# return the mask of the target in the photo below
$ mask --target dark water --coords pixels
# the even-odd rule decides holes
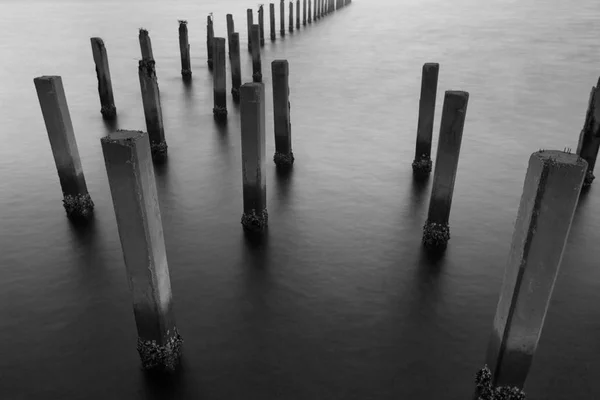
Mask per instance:
[[[474,375],[482,363],[499,291],[529,154],[541,148],[576,148],[590,89],[598,78],[598,6],[595,0],[572,2],[554,0],[486,1],[464,0],[360,1],[272,44],[268,38],[262,54],[265,81],[270,94],[270,61],[283,58],[289,59],[295,167],[290,179],[279,179],[270,160],[267,168],[269,231],[260,247],[247,244],[241,231],[241,177],[238,109],[230,102],[228,127],[219,130],[212,121],[212,80],[205,63],[205,17],[214,11],[216,36],[226,35],[225,13],[233,12],[243,51],[246,47],[245,9],[257,4],[243,1],[5,1],[0,2],[0,106],[2,121],[0,155],[0,399],[469,399]],[[167,167],[156,171],[178,326],[185,340],[184,368],[175,382],[149,381],[140,370],[131,302],[99,139],[109,131],[101,119],[89,37],[101,36],[107,44],[120,129],[145,129],[137,71],[139,53],[137,30],[142,26],[150,31],[156,58],[170,158]],[[532,399],[590,399],[600,396],[596,358],[599,351],[600,207],[598,184],[580,202],[536,357],[526,388]],[[432,263],[420,253],[421,228],[426,216],[429,188],[414,188],[411,178],[421,65],[432,60],[441,64],[435,132],[437,137],[443,90],[458,89],[471,92],[451,219],[452,238],[444,259]],[[64,217],[59,184],[32,79],[44,75],[62,75],[90,193],[96,204],[96,217],[91,229],[78,233]],[[176,19],[188,19],[194,84],[188,89],[181,82]],[[267,97],[267,154],[274,154],[271,95]],[[242,51],[244,82],[252,76],[248,53]]]

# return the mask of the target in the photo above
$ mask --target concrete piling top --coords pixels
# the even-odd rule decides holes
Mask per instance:
[[[273,60],[271,64],[272,68],[272,74],[277,75],[288,75],[289,73],[289,64],[288,60]]]
[[[147,133],[142,131],[128,130],[124,130],[120,129],[114,132],[113,132],[106,136],[101,138],[101,143],[112,143],[130,147],[134,145],[134,143],[140,140],[148,140]]]
[[[587,163],[584,159],[580,157],[576,154],[563,151],[555,150],[540,150],[540,151],[533,153],[530,158],[530,162],[536,160],[543,165],[554,166],[558,166],[567,168],[570,167],[575,167],[579,169]]]
[[[250,82],[243,84],[240,88],[240,95],[242,102],[249,103],[259,103],[262,99],[262,83]]]
[[[439,69],[439,63],[427,62],[429,63],[424,63],[423,67],[423,71],[425,71],[431,69]]]

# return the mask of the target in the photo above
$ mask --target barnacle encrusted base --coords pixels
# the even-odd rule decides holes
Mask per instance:
[[[69,195],[64,196],[63,201],[63,205],[66,211],[68,217],[75,219],[84,219],[88,217],[92,214],[94,208],[94,204],[89,194],[79,194],[75,196]]]
[[[213,111],[213,115],[215,120],[218,121],[224,121],[227,119],[227,115],[228,113],[226,107],[214,106]]]
[[[262,73],[258,72],[257,73],[253,73],[252,78],[253,78],[253,82],[257,83],[261,83],[262,81]]]
[[[290,154],[286,154],[279,152],[275,152],[273,159],[274,163],[279,167],[289,167],[293,164],[294,160],[294,156],[292,152],[288,153]]]
[[[161,162],[165,160],[167,157],[167,153],[168,147],[165,140],[161,142],[156,144],[157,143],[152,143],[151,146],[151,155],[153,160],[157,162]]]
[[[239,101],[240,97],[239,90],[238,88],[232,88],[231,91],[232,96],[235,102]]]
[[[192,75],[192,71],[188,69],[182,69],[181,72],[182,77],[185,79],[190,79]]]
[[[174,372],[180,360],[182,352],[182,346],[183,340],[175,327],[174,331],[174,335],[170,337],[166,345],[158,345],[155,340],[143,340],[138,337],[137,345],[137,349],[141,359],[142,365],[145,370],[154,370]],[[170,335],[168,331],[166,335]]]
[[[448,224],[434,223],[427,221],[424,226],[423,231],[423,239],[422,239],[424,246],[428,249],[442,249],[446,247],[448,242],[450,238],[450,232]]]
[[[584,179],[583,186],[585,188],[590,187],[595,178],[595,177],[592,171],[588,170],[586,174]]]
[[[482,369],[477,372],[475,380],[477,390],[478,400],[526,400],[526,395],[522,390],[516,387],[500,386],[502,387],[493,387],[491,381],[492,375],[486,364]]]
[[[113,105],[104,105],[106,106],[102,106],[100,111],[104,119],[114,119],[116,116],[116,107]]]
[[[253,208],[250,213],[243,213],[241,220],[244,230],[251,232],[262,232],[268,224],[268,214],[266,209],[263,209],[258,215]]]
[[[412,167],[414,175],[420,177],[425,177],[429,175],[432,169],[432,162],[430,158],[426,156],[422,156],[418,159],[415,159],[412,164]]]

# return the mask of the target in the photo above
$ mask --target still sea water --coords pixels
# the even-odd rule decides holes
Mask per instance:
[[[212,120],[212,76],[206,65],[206,14],[214,12],[215,36],[226,36],[226,13],[232,13],[241,39],[243,81],[251,80],[251,65],[246,43],[246,9],[258,4],[242,0],[178,1],[0,1],[0,141],[0,399],[99,399],[468,399],[472,392],[475,372],[483,365],[529,155],[539,149],[576,148],[590,92],[600,73],[599,28],[600,6],[596,0],[486,0],[363,0],[271,43],[266,5],[266,42],[262,54],[267,96],[267,189],[270,227],[262,245],[248,244],[241,228],[242,197],[239,110],[228,95],[229,124],[219,129]],[[100,143],[110,129],[102,122],[89,37],[101,36],[107,45],[120,129],[145,129],[137,69],[139,27],[147,28],[153,41],[170,159],[156,174],[178,327],[185,341],[182,372],[173,381],[151,381],[140,370],[132,306]],[[600,191],[598,182],[581,198],[526,389],[531,399],[569,400],[599,398],[600,308]],[[420,188],[413,185],[411,172],[416,132],[421,69],[423,62],[441,63],[434,140],[435,155],[444,89],[467,90],[470,96],[450,223],[452,238],[443,260],[430,261],[422,253],[420,243],[431,182]],[[94,224],[81,232],[72,227],[64,214],[60,187],[32,78],[42,75],[62,75],[88,187],[96,206]],[[289,179],[279,179],[271,159],[274,150],[270,64],[273,59],[289,59],[293,145],[296,163]],[[177,19],[188,19],[194,83],[186,89],[180,75]]]

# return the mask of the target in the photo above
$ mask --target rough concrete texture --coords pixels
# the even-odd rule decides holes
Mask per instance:
[[[240,87],[241,103],[240,109],[241,117],[242,165],[243,183],[243,214],[241,222],[245,230],[252,232],[260,232],[268,225],[268,219],[266,197],[265,134],[265,89],[263,83],[246,83]]]
[[[104,119],[110,120],[116,118],[116,110],[110,73],[106,49],[103,40],[97,37],[93,37],[91,40],[91,44],[98,83],[98,89],[101,105],[101,113]]]
[[[151,152],[153,160],[157,162],[163,162],[167,156],[167,145],[165,139],[160,93],[155,72],[155,61],[151,59],[144,59],[139,61],[138,73],[139,77],[145,119],[151,147]]]
[[[262,69],[260,49],[259,43],[260,33],[258,25],[253,25],[251,29],[251,40],[253,44],[252,51],[252,67],[253,73],[252,77],[254,82],[262,82]]]
[[[577,155],[558,151],[540,151],[531,155],[521,198],[511,245],[487,354],[487,363],[492,372],[492,384],[497,385],[507,385],[523,388],[542,329],[546,313],[559,269],[563,253],[587,168],[587,162]]]
[[[153,53],[152,49],[151,42],[148,31],[145,29],[141,28],[139,31],[139,41],[141,50],[142,58],[143,59],[149,59],[153,60]]]
[[[252,9],[247,9],[247,31],[248,47],[248,51],[252,52],[251,28],[252,30],[253,22],[253,13]]]
[[[284,37],[285,35],[285,7],[284,0],[280,0],[280,36]]]
[[[526,393],[516,387],[502,386],[494,386],[492,383],[492,374],[486,364],[482,369],[477,372],[475,380],[476,386],[475,394],[472,400],[487,400],[485,399],[494,400],[526,400]]]
[[[290,1],[289,6],[289,20],[288,22],[289,32],[293,32],[294,30],[294,5],[292,1]]]
[[[595,178],[593,172],[600,147],[600,79],[597,86],[592,88],[590,95],[584,126],[580,134],[577,151],[578,155],[587,161],[588,167],[583,187],[589,187]]]
[[[214,40],[214,60],[215,64],[213,82],[214,103],[213,114],[215,120],[220,121],[225,121],[227,117],[226,96],[226,71],[225,48],[225,38],[217,37]]]
[[[227,27],[227,33],[228,47],[228,51],[229,59],[231,59],[231,37],[232,35],[235,31],[234,26],[234,22],[232,14],[228,14],[226,15]]]
[[[435,109],[436,96],[439,71],[439,63],[424,63],[422,70],[422,78],[420,98],[415,157],[412,166],[415,177],[420,178],[427,177],[430,173],[432,168],[431,157],[431,149]]]
[[[241,73],[240,54],[239,37],[239,33],[234,32],[232,35],[231,46],[231,66],[232,86],[231,93],[235,102],[239,101],[239,89],[241,85]]]
[[[288,167],[292,165],[294,161],[294,156],[292,151],[291,136],[291,130],[289,98],[289,64],[287,60],[275,60],[271,63],[272,77],[273,105],[275,144],[275,149],[274,162],[279,167]]]
[[[187,21],[183,20],[179,20],[179,40],[181,60],[181,72],[183,79],[190,79],[192,74],[191,67],[190,53],[190,49],[188,37]]]
[[[258,19],[260,42],[260,47],[264,46],[264,40],[265,42],[264,35],[264,9],[262,3],[259,7],[258,12]]]
[[[69,217],[75,219],[85,218],[92,215],[94,205],[88,191],[81,163],[62,80],[60,76],[43,76],[34,78],[34,82],[58,174],[63,196],[63,205]]]
[[[270,2],[269,7],[270,28],[270,37],[271,41],[275,41],[276,39],[276,35],[275,14],[275,4]]]
[[[207,19],[207,64],[210,71],[213,67],[213,52],[214,34],[214,30],[212,16],[208,14]]]
[[[101,143],[110,187],[129,285],[133,295],[133,305],[138,334],[138,349],[145,368],[173,370],[181,352],[181,338],[176,330],[169,273],[161,217],[151,156],[149,138],[146,132],[119,130],[101,139]]]
[[[428,217],[424,227],[423,244],[430,249],[443,249],[450,237],[448,224],[457,169],[468,102],[469,94],[463,91],[446,91],[444,101],[433,183],[429,207]]]
[[[307,0],[308,6],[307,17],[307,21],[310,25],[312,22],[312,13],[311,0]]]

